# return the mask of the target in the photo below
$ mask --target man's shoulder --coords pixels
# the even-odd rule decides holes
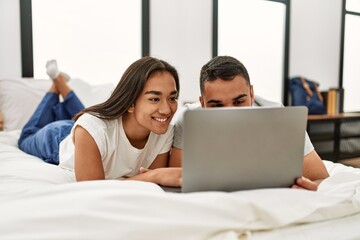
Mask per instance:
[[[200,101],[196,101],[198,102],[188,103],[187,103],[182,106],[182,110],[186,111],[189,110],[201,109],[201,105]]]
[[[278,102],[271,101],[257,95],[255,95],[254,101],[254,105],[257,106],[275,107],[283,107],[284,105],[282,103]]]
[[[176,113],[172,121],[175,126],[180,124],[181,125],[183,121],[184,115],[185,112],[189,110],[201,109],[201,104],[198,100],[198,102],[191,103],[187,103],[182,106]]]

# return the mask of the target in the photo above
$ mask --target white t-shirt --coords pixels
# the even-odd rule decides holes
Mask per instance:
[[[185,104],[176,115],[173,121],[175,126],[174,137],[174,141],[173,146],[177,148],[183,149],[183,128],[184,122],[183,118],[185,111],[190,110],[197,109],[201,109],[201,105],[199,101],[195,103],[189,104]],[[283,104],[267,100],[261,97],[256,95],[254,101],[254,106],[278,107],[283,107]],[[314,146],[313,146],[307,133],[306,131],[305,135],[304,156],[308,154],[314,150]]]
[[[77,125],[81,126],[88,131],[95,141],[99,149],[105,173],[105,179],[118,179],[124,177],[130,177],[139,174],[140,167],[148,168],[158,155],[170,151],[173,140],[174,129],[171,123],[166,133],[159,135],[152,132],[150,134],[147,143],[143,149],[137,149],[131,145],[124,131],[121,117],[115,120],[103,120],[90,114],[85,113],[76,121],[69,135],[60,143],[59,166],[69,170],[74,171],[74,151],[75,147],[73,142],[74,130]]]

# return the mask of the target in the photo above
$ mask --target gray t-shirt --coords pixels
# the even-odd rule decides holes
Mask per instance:
[[[201,105],[200,102],[195,102],[197,103],[186,104],[177,112],[174,118],[173,122],[175,126],[174,131],[174,136],[173,147],[183,149],[183,131],[184,119],[183,119],[185,111],[190,110],[197,109],[201,109]],[[278,107],[283,107],[283,104],[275,102],[269,101],[259,96],[255,95],[254,104],[254,106]],[[314,150],[314,146],[313,146],[307,133],[307,131],[305,135],[304,156],[308,154],[312,151]]]

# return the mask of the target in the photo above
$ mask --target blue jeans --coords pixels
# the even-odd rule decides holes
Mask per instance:
[[[46,162],[58,165],[59,163],[59,144],[64,138],[68,136],[74,124],[71,118],[80,111],[84,109],[84,106],[72,90],[65,98],[63,102],[59,102],[59,96],[55,93],[48,92],[44,97],[26,125],[23,128],[18,142],[19,148],[25,152],[38,157],[42,159]]]

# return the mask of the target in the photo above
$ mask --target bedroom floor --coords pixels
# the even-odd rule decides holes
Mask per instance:
[[[339,163],[341,163],[345,165],[356,167],[356,168],[360,168],[360,157],[358,158],[353,158],[340,160]]]

